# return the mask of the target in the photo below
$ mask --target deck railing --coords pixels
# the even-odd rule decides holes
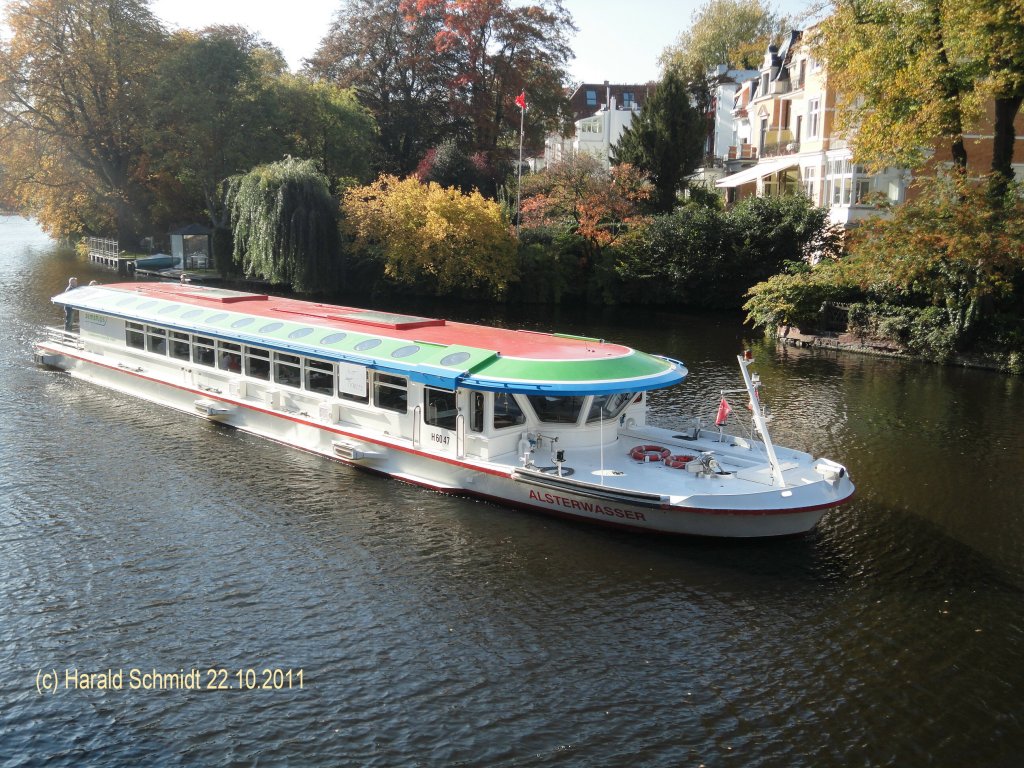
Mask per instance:
[[[45,334],[46,340],[53,343],[71,347],[78,349],[83,349],[84,345],[78,332],[58,327],[45,327]]]

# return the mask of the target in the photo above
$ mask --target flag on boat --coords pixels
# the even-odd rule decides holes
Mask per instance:
[[[725,398],[722,396],[719,406],[715,422],[716,426],[720,427],[724,425],[732,411],[732,409]]]
[[[527,105],[525,91],[523,91],[515,98],[515,103],[521,110],[525,110]]]

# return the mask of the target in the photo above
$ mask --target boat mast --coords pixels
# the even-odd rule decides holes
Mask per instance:
[[[774,480],[782,487],[786,487],[781,467],[778,461],[768,430],[755,385],[747,368],[754,362],[749,352],[737,356],[749,398],[754,422],[763,440]]]

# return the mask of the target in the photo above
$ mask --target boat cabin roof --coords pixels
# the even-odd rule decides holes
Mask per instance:
[[[681,382],[688,373],[681,362],[640,352],[625,346],[592,338],[514,330],[235,291],[190,284],[168,283],[122,283],[82,287],[53,297],[53,302],[86,311],[291,353],[363,365],[370,368],[409,376],[412,380],[452,390],[460,386],[482,390],[533,394],[580,395],[649,390]]]

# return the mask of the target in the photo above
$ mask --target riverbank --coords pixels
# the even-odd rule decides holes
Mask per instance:
[[[1021,360],[1013,353],[1000,355],[979,353],[956,353],[947,361],[930,360],[891,340],[865,337],[852,332],[832,333],[819,333],[805,332],[794,326],[781,326],[777,329],[776,340],[781,344],[795,347],[823,349],[913,361],[930,362],[959,367],[997,371],[1014,375],[1024,374]]]

